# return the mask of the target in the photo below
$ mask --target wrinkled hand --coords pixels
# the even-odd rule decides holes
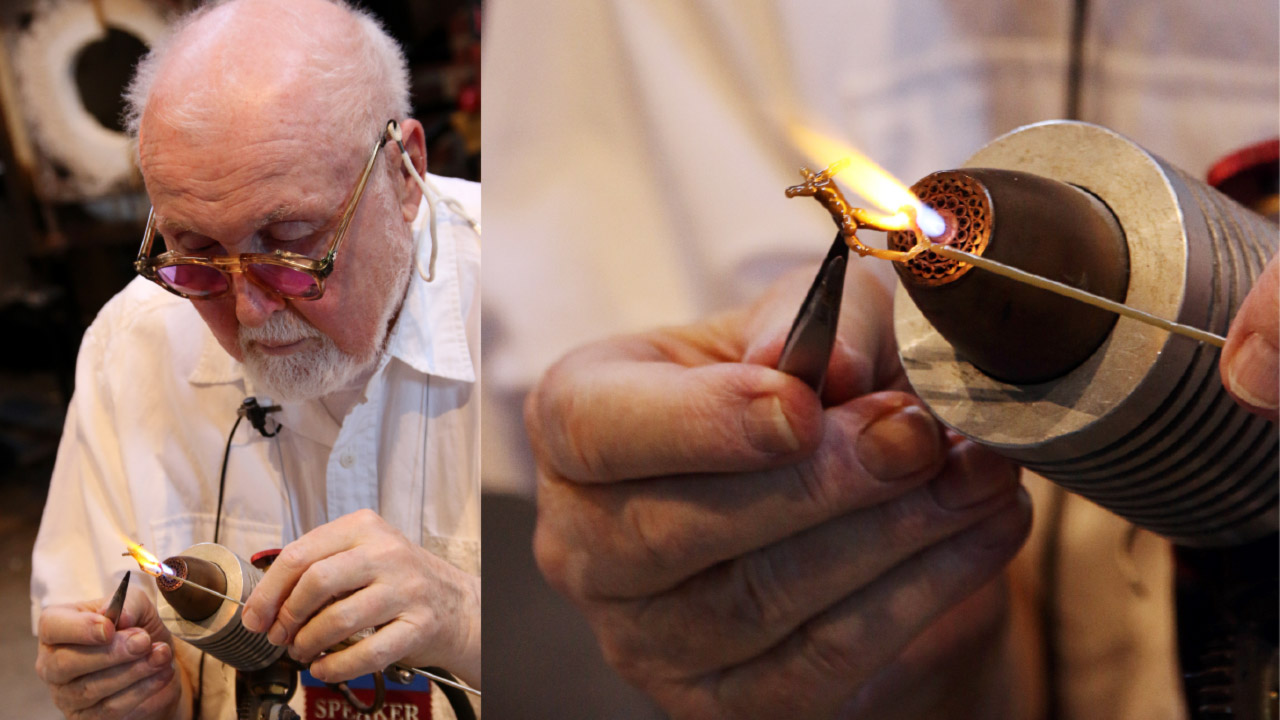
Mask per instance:
[[[441,666],[476,687],[480,679],[480,581],[413,543],[372,511],[362,509],[313,530],[285,547],[247,600],[242,617],[247,630],[266,633],[275,645],[288,645],[292,658],[311,663],[310,671],[319,679],[333,683],[373,672],[402,661],[414,667]],[[319,657],[330,648],[366,628],[378,628],[376,632],[348,648]]]
[[[1271,258],[1233,320],[1221,355],[1220,370],[1224,385],[1241,406],[1261,416],[1276,422],[1280,403],[1280,363],[1277,349],[1280,344],[1280,255]]]
[[[1031,509],[1013,466],[967,442],[948,437],[915,397],[888,389],[905,387],[889,327],[889,298],[883,288],[852,265],[846,288],[842,325],[822,400],[799,381],[772,369],[810,276],[789,277],[755,306],[696,325],[604,341],[569,354],[549,371],[526,404],[526,419],[540,467],[535,556],[549,580],[584,609],[609,663],[679,718],[881,716],[886,711],[914,713],[961,702],[951,690],[973,684],[987,655],[978,654],[1006,623],[1009,593],[997,576],[1027,536]]]
[[[171,636],[158,617],[155,607],[143,591],[135,588],[129,591],[118,630],[100,614],[110,598],[48,607],[40,615],[37,632],[39,641],[36,674],[49,686],[55,706],[72,720],[174,718],[182,693],[182,683],[175,667]]]

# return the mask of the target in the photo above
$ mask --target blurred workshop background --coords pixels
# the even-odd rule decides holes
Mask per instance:
[[[30,558],[72,384],[75,359],[81,334],[105,302],[133,278],[132,263],[145,224],[148,202],[121,127],[121,93],[137,60],[177,13],[200,6],[197,0],[5,0],[0,5],[0,339],[0,610],[9,620],[0,625],[0,697],[5,697],[4,717],[35,719],[59,717],[33,670],[36,646],[28,621]],[[441,175],[480,180],[480,0],[362,0],[358,3],[376,13],[406,50],[410,62],[415,115],[427,128],[429,171]]]

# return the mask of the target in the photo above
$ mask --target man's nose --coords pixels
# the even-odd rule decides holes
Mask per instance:
[[[241,325],[249,327],[260,327],[274,312],[284,309],[286,303],[280,295],[265,289],[250,280],[242,273],[232,273],[233,290],[235,294],[237,319]]]

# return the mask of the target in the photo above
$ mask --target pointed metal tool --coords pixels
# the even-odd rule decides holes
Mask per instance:
[[[837,329],[849,249],[842,235],[838,233],[814,280],[788,334],[777,368],[802,380],[817,392],[821,393]]]
[[[102,614],[107,619],[118,629],[127,592],[132,572],[127,570],[126,573],[119,584],[110,602]]]

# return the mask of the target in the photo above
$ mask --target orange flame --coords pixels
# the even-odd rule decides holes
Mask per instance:
[[[153,554],[143,548],[141,544],[129,541],[127,552],[121,555],[132,557],[138,564],[141,570],[152,576],[173,575],[173,571],[166,566]]]
[[[848,158],[848,162],[837,175],[841,183],[854,190],[888,216],[874,219],[874,224],[884,229],[910,229],[911,221],[901,210],[905,205],[915,208],[920,229],[933,238],[945,233],[945,223],[939,215],[921,201],[904,185],[868,157],[851,146],[795,123],[790,126],[790,133],[793,143],[808,159],[813,167],[820,169],[839,159]]]

